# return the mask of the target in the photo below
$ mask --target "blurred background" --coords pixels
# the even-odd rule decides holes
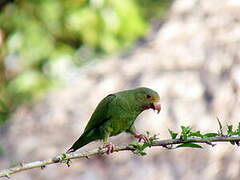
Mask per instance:
[[[223,125],[232,124],[236,126],[240,119],[240,15],[240,1],[236,0],[148,0],[123,0],[119,1],[109,0],[65,0],[61,1],[53,0],[16,1],[1,0],[0,5],[0,168],[3,169],[21,162],[27,162],[49,158],[66,151],[81,134],[91,114],[100,100],[108,94],[118,91],[143,86],[149,87],[157,91],[161,95],[163,109],[159,115],[149,111],[142,113],[136,123],[138,131],[143,133],[148,131],[152,134],[160,134],[161,139],[169,138],[168,128],[179,132],[181,125],[190,126],[203,132],[216,132],[218,128],[216,116],[222,121]],[[169,150],[162,148],[151,148],[147,150],[148,155],[141,157],[128,152],[115,153],[109,156],[104,155],[85,159],[74,160],[70,168],[64,164],[50,165],[43,170],[37,169],[21,172],[11,176],[12,179],[57,179],[115,179],[161,179],[165,180],[194,179],[238,180],[240,175],[240,153],[238,148],[227,143],[222,143],[214,147],[206,146],[202,150],[185,148],[174,150]],[[112,142],[118,145],[125,145],[135,140],[125,134],[110,138]],[[84,152],[100,145],[97,141],[79,150]]]

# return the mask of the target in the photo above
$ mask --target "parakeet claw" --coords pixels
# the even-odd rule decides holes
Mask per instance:
[[[140,143],[142,139],[143,141],[144,142],[149,142],[149,138],[146,136],[142,134],[138,134],[140,135],[136,135],[134,136],[139,139],[138,140]]]
[[[115,145],[110,142],[108,144],[103,147],[106,147],[107,148],[107,152],[106,152],[108,155],[114,152],[115,146]]]

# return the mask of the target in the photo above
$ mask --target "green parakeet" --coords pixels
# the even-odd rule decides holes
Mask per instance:
[[[108,138],[119,134],[123,132],[127,132],[133,135],[140,140],[148,141],[147,137],[141,134],[137,135],[134,125],[134,122],[138,115],[145,110],[150,109],[157,110],[158,114],[161,109],[161,105],[159,104],[160,98],[157,92],[156,92],[151,89],[142,87],[143,88],[139,88],[118,92],[114,94],[110,94],[103,99],[98,105],[91,117],[83,133],[67,152],[68,153],[73,152],[91,142],[97,140],[103,140],[106,145],[105,147],[108,147],[108,153],[113,152],[114,146],[108,142]]]

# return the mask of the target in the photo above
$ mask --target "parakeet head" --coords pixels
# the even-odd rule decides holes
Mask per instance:
[[[159,113],[161,109],[160,100],[160,98],[157,92],[153,90],[148,88],[142,87],[143,88],[138,88],[133,91],[136,91],[136,99],[138,103],[144,111],[145,110],[150,109],[157,110],[157,113]]]

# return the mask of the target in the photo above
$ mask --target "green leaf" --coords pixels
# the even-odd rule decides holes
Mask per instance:
[[[143,151],[144,149],[151,146],[152,144],[151,140],[150,142],[143,142],[145,143],[141,144],[142,148]]]
[[[183,147],[197,148],[203,148],[203,147],[197,144],[191,143],[184,143],[182,144],[177,146],[176,148]]]
[[[62,156],[62,160],[63,160],[67,157],[66,153],[63,153]]]
[[[204,137],[215,137],[219,135],[218,133],[207,133],[202,136]]]
[[[178,133],[175,132],[169,129],[168,130],[169,132],[172,138],[172,139],[176,139],[176,138],[178,134]]]
[[[187,133],[189,133],[191,131],[191,127],[189,126],[181,126],[182,132]]]
[[[237,128],[234,132],[233,127],[233,125],[227,125],[227,133],[229,136],[238,135],[240,134],[240,133]]]
[[[232,125],[227,125],[227,134],[229,135],[233,135],[233,129],[232,131],[233,127]]]
[[[238,123],[238,127],[237,131],[240,132],[240,122]]]
[[[180,138],[184,140],[186,140],[189,135],[189,134],[191,131],[191,127],[190,126],[186,126],[185,128],[185,126],[181,126],[182,131],[181,134]]]
[[[147,154],[148,153],[144,152],[144,149],[149,146],[149,143],[146,143],[142,144],[138,142],[133,142],[128,145],[132,145],[135,149],[136,148],[134,151],[135,154],[143,156]]]
[[[128,145],[131,145],[136,148],[138,148],[140,145],[140,143],[136,141],[132,142]]]
[[[128,145],[131,145],[139,151],[143,151],[146,147],[150,146],[150,143],[146,142],[142,144],[139,142],[135,142],[137,141],[131,143]]]
[[[158,136],[159,135],[154,134],[156,135],[153,135],[153,136],[149,138],[150,143],[154,143],[152,142],[156,140],[159,139]]]
[[[139,151],[138,154],[141,154],[139,155],[143,156],[147,155],[147,153],[143,151]]]
[[[228,141],[233,145],[235,145],[235,141]]]
[[[191,132],[190,131],[189,136],[196,137],[203,137],[203,135],[199,132],[201,131],[197,131],[195,132]]]

